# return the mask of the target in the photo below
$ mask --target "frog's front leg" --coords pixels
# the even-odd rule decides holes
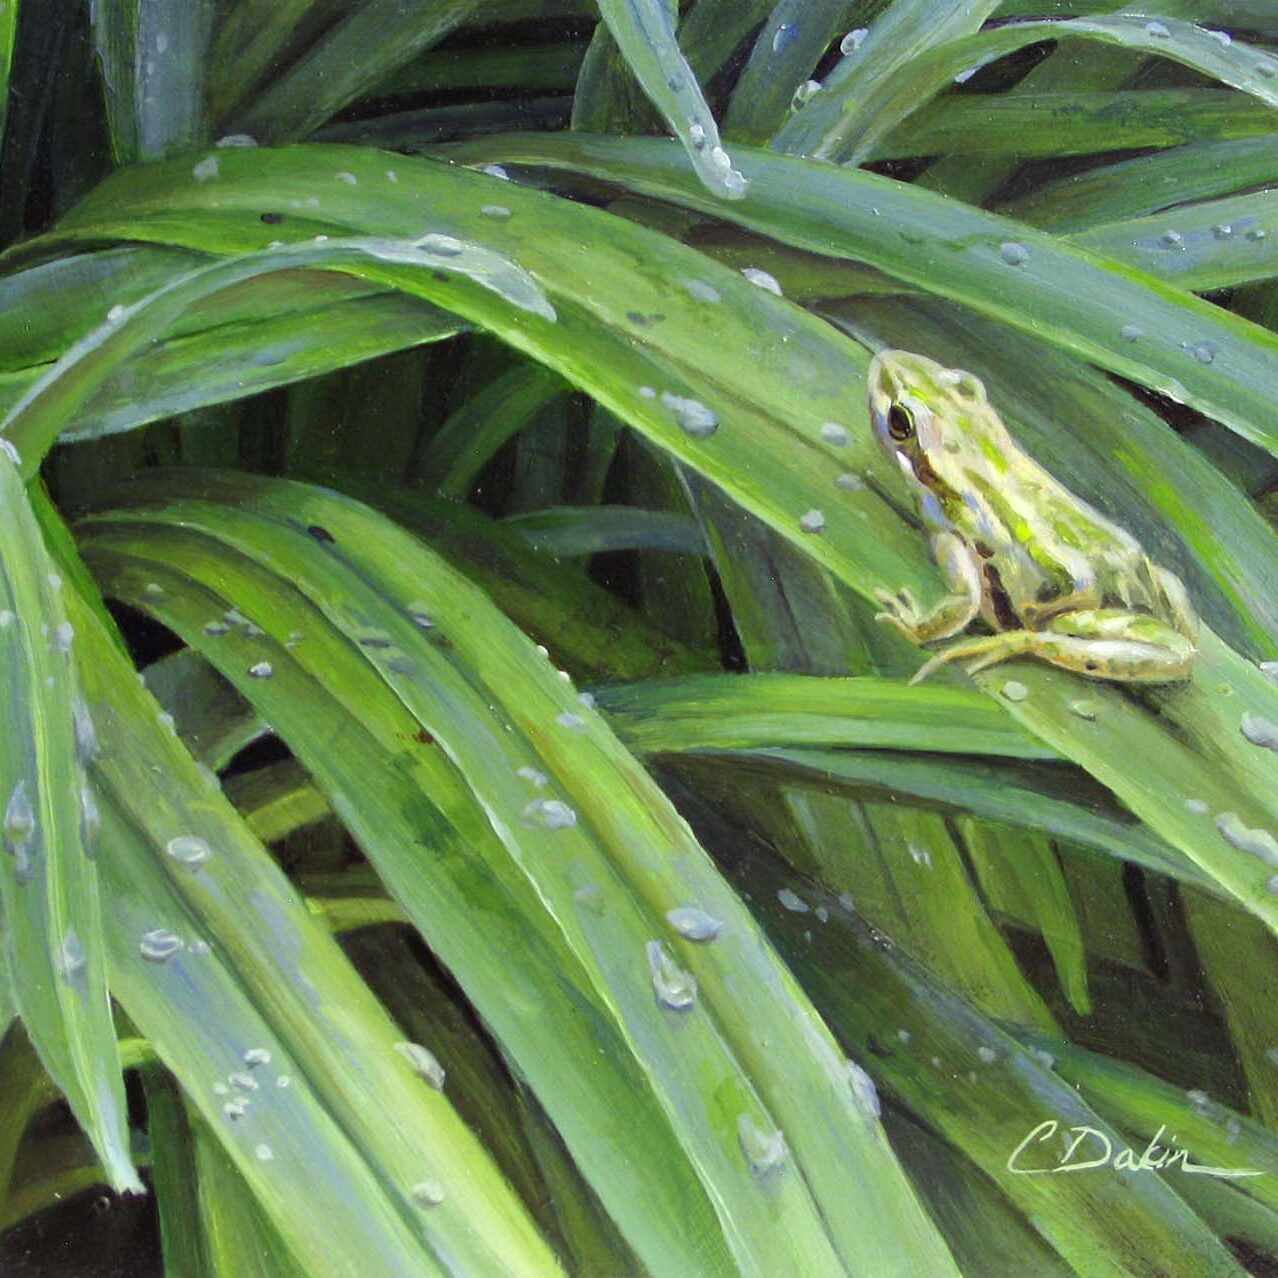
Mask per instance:
[[[910,590],[904,589],[894,593],[882,588],[876,589],[874,595],[885,611],[876,614],[875,620],[891,625],[913,644],[920,644],[952,637],[967,628],[979,613],[982,595],[982,581],[979,561],[973,549],[956,534],[941,531],[932,538],[932,553],[945,578],[950,592],[929,611],[924,614]]]
[[[1044,629],[1008,631],[956,643],[938,653],[921,668],[910,682],[917,683],[942,664],[959,661],[970,674],[1009,659],[1028,655],[1086,677],[1124,682],[1168,682],[1189,677],[1197,652],[1192,639],[1164,621],[1149,615],[1114,609],[1098,609],[1065,613],[1053,618]]]

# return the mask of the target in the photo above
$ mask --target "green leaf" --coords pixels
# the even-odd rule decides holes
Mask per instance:
[[[641,550],[672,552],[699,557],[705,553],[704,540],[695,523],[689,517],[671,512],[628,506],[597,505],[582,507],[550,507],[507,518],[503,523],[540,553],[561,557],[577,557],[622,550]]]
[[[95,46],[102,72],[113,156],[119,164],[157,159],[208,143],[204,109],[204,73],[216,8],[215,0],[102,0],[90,6]]]
[[[874,160],[937,155],[1013,155],[1023,158],[1045,156],[1056,157],[1153,147],[1178,147],[1192,143],[1270,135],[1274,130],[1275,116],[1271,107],[1234,91],[1174,88],[1091,92],[1068,91],[995,95],[959,94],[918,110],[876,145]]]
[[[704,188],[725,200],[738,200],[745,191],[744,181],[720,143],[718,126],[692,70],[679,47],[675,32],[678,9],[674,0],[599,0],[600,12],[620,50],[644,90],[680,140]]]
[[[142,1188],[129,1154],[125,1100],[108,993],[97,877],[96,799],[83,770],[95,749],[93,724],[78,692],[76,634],[62,597],[63,581],[47,551],[15,465],[16,453],[6,444],[10,456],[0,459],[0,646],[5,674],[4,717],[6,748],[0,755],[0,796],[4,803],[4,851],[0,882],[6,956],[17,1008],[43,1063],[94,1144],[111,1184],[119,1191],[140,1192]]]
[[[898,121],[888,110],[902,86],[919,84],[921,68],[928,68],[961,37],[977,30],[995,8],[997,0],[894,0],[826,77],[823,88],[778,131],[771,144],[778,150],[837,163],[858,157],[879,134]]]
[[[810,746],[981,754],[1024,759],[1054,759],[1054,753],[1017,729],[989,699],[972,690],[934,685],[907,687],[894,680],[862,677],[840,679],[796,674],[758,673],[747,676],[711,675],[595,688],[594,694],[628,746],[646,754]]]
[[[780,0],[771,12],[734,87],[725,118],[725,133],[729,138],[754,145],[765,144],[803,95],[796,99],[796,93],[813,72],[834,36],[845,30],[858,6],[851,0]]]
[[[1153,215],[1097,225],[1071,235],[1071,243],[1131,264],[1136,268],[1189,291],[1204,292],[1278,275],[1278,205],[1273,194],[1266,191],[1203,203]]]
[[[859,164],[873,152],[876,142],[959,76],[1028,45],[1051,39],[1072,38],[1095,40],[1168,58],[1254,97],[1272,109],[1278,109],[1278,64],[1266,51],[1218,37],[1192,23],[1124,14],[1062,21],[1017,23],[949,41],[932,34],[907,63],[898,57],[889,76],[861,50],[856,54],[858,67],[873,66],[853,84],[853,103],[838,99],[832,104],[815,104],[824,131],[815,156]],[[800,134],[797,128],[778,135],[782,149],[808,150],[789,141],[792,135],[813,137],[811,128]],[[865,42],[867,49],[887,24],[879,22]],[[838,105],[843,116],[836,126],[829,121]],[[902,6],[899,0],[888,13],[890,17]],[[920,10],[933,7],[922,0]]]
[[[392,70],[439,42],[474,15],[481,0],[440,0],[406,9],[402,0],[365,0],[344,12],[330,30],[285,72],[269,82],[251,104],[236,112],[228,127],[262,141],[279,142],[307,136]]]
[[[1068,232],[1127,218],[1134,218],[1278,180],[1278,149],[1273,136],[1193,143],[1155,154],[1109,164],[1047,182],[999,207],[1001,212],[1045,229]]]
[[[172,732],[158,722],[160,710],[84,607],[72,613],[84,651],[85,691],[101,743],[94,773],[103,797],[104,837],[113,854],[100,860],[112,927],[107,931],[112,985],[123,1006],[213,1129],[291,1247],[314,1268],[337,1264],[354,1272],[381,1256],[389,1272],[505,1271],[554,1274],[559,1270],[499,1174],[444,1100],[423,1084],[395,1048],[398,1033],[327,934],[299,901],[297,893]],[[242,1089],[232,1083],[224,1096],[212,1084],[246,1066],[242,1053],[257,1046],[271,1055],[270,1090],[247,1087],[250,1106],[238,1120],[223,1110]],[[443,1183],[448,1197],[437,1207],[414,1199],[414,1186],[429,1179]],[[316,1212],[341,1216],[340,1240],[314,1228]]]

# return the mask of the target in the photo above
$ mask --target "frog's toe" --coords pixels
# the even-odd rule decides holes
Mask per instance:
[[[891,591],[884,587],[875,587],[872,593],[875,601],[887,608],[894,607],[897,601],[897,596]]]

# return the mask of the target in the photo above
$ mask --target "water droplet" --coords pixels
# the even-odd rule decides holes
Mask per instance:
[[[251,1069],[261,1067],[271,1063],[271,1053],[266,1048],[250,1048],[245,1051],[242,1058],[245,1065]]]
[[[735,197],[743,194],[747,188],[748,183],[742,172],[736,169],[732,169],[723,177],[723,185],[726,192],[730,195]]]
[[[864,479],[860,476],[850,472],[846,472],[838,475],[835,480],[836,486],[845,491],[852,492],[859,492],[864,490],[866,486]]]
[[[1256,227],[1246,231],[1246,239],[1253,241],[1263,241],[1266,237],[1266,232],[1264,228]]]
[[[869,33],[867,28],[857,28],[846,33],[841,40],[839,45],[840,51],[845,56],[859,50]]]
[[[256,1145],[254,1151],[255,1157],[260,1161],[266,1162],[274,1159],[274,1154],[270,1145],[264,1142]]]
[[[1196,815],[1200,815],[1208,812],[1208,805],[1204,800],[1197,798],[1189,798],[1185,800],[1184,807],[1190,813]]]
[[[26,778],[17,781],[6,807],[4,819],[4,835],[6,842],[18,847],[26,843],[35,830],[35,815],[27,788]],[[9,849],[12,855],[13,849]]]
[[[229,1094],[229,1088],[222,1081],[217,1081],[212,1084],[212,1089],[215,1094],[221,1096],[225,1096]]]
[[[910,1031],[904,1028],[899,1028],[897,1031],[897,1036],[900,1042],[907,1045],[911,1040],[911,1035]]]
[[[666,917],[674,929],[684,938],[692,941],[703,942],[713,941],[723,928],[723,923],[696,906],[681,906],[668,911]]]
[[[430,232],[418,239],[415,243],[415,247],[438,256],[449,257],[459,256],[465,251],[466,245],[462,240],[450,235],[440,233]]]
[[[529,826],[538,826],[552,830],[572,829],[577,823],[577,815],[571,807],[559,800],[535,799],[524,807],[522,814],[525,824]]]
[[[1155,21],[1151,21],[1146,24],[1145,30],[1148,36],[1152,38],[1163,39],[1169,38],[1170,34],[1169,30],[1163,23]]]
[[[87,965],[87,955],[83,944],[74,928],[69,927],[64,935],[60,948],[59,963],[59,973],[66,985],[84,988],[84,976]]]
[[[237,1097],[223,1104],[223,1113],[231,1121],[238,1121],[247,1113],[249,1106],[248,1100],[243,1097]]]
[[[249,149],[258,146],[256,139],[250,135],[243,133],[224,135],[215,142],[215,146],[220,149],[229,148]]]
[[[773,52],[779,52],[793,42],[797,34],[797,27],[792,23],[780,23],[774,33],[772,41]]]
[[[814,97],[821,92],[823,86],[819,80],[810,79],[801,83],[796,89],[792,97],[791,109],[798,110]]]
[[[1223,812],[1216,817],[1215,825],[1222,838],[1232,846],[1271,865],[1278,865],[1278,842],[1266,829],[1250,829],[1235,812]]]
[[[846,1063],[848,1079],[853,1101],[856,1106],[867,1119],[878,1120],[881,1116],[881,1105],[874,1081],[867,1072],[850,1058]]]
[[[645,947],[655,993],[659,1003],[670,1010],[683,1012],[691,1009],[695,1004],[697,989],[695,979],[692,974],[679,968],[659,940],[648,941]]]
[[[292,1081],[290,1076],[286,1074],[280,1074],[276,1080],[276,1086],[280,1089],[286,1089],[290,1087]]]
[[[187,952],[193,956],[198,957],[202,957],[206,956],[211,952],[211,948],[207,942],[203,940],[198,939],[187,944]]]
[[[196,835],[179,835],[169,840],[166,846],[166,852],[173,859],[181,864],[193,868],[200,866],[209,860],[212,854],[211,848],[207,841]]]
[[[929,850],[911,842],[908,845],[908,850],[911,857],[915,863],[928,869],[932,869],[932,861]]]
[[[219,170],[219,161],[217,156],[210,156],[196,163],[192,171],[193,177],[199,182],[204,182],[218,176]]]
[[[850,435],[846,428],[835,422],[824,422],[821,428],[821,437],[823,441],[834,447],[846,447],[850,442]]]
[[[1278,752],[1278,725],[1250,711],[1245,711],[1241,717],[1240,726],[1241,733],[1246,740],[1257,746]]]
[[[726,175],[731,169],[731,160],[727,152],[720,146],[714,146],[709,153],[708,160],[711,168],[721,175]]]
[[[791,888],[782,888],[777,891],[777,898],[782,907],[791,912],[798,913],[805,913],[809,912],[809,907]]]
[[[826,521],[823,512],[813,507],[800,517],[799,526],[804,533],[813,534],[821,533],[825,529]]]
[[[434,1179],[429,1179],[413,1186],[411,1193],[413,1200],[420,1206],[427,1208],[437,1206],[445,1200],[445,1191],[439,1181]]]
[[[1259,670],[1272,682],[1278,684],[1278,661],[1263,661],[1258,663]]]
[[[1213,348],[1208,343],[1200,343],[1192,347],[1192,352],[1196,360],[1203,364],[1210,364],[1214,361],[1215,353]]]
[[[1278,74],[1278,66],[1271,62],[1262,62],[1256,68],[1259,75],[1265,78],[1272,78]]]
[[[250,666],[248,670],[249,677],[260,679],[267,679],[273,677],[273,668],[270,662],[264,661],[260,661]]]
[[[95,727],[86,702],[80,696],[74,698],[72,706],[74,734],[78,759],[82,766],[87,766],[97,754],[98,746]]]
[[[741,269],[741,274],[751,283],[764,290],[772,293],[779,297],[784,296],[781,286],[774,276],[764,270],[753,267],[746,267]]]
[[[0,611],[0,629],[6,629],[13,625],[16,618],[15,613],[9,609],[4,609]],[[0,449],[8,441],[0,440]]]
[[[1160,241],[1165,247],[1172,248],[1183,248],[1184,241],[1181,233],[1173,229],[1165,231],[1161,236]]]
[[[481,171],[485,174],[498,179],[506,181],[510,180],[507,170],[502,166],[497,164],[484,165]]]
[[[249,1093],[259,1090],[259,1085],[257,1080],[247,1073],[237,1072],[229,1075],[227,1080],[231,1087],[241,1092]]]
[[[717,303],[721,301],[721,294],[713,286],[696,279],[688,279],[683,281],[685,288],[695,299],[709,303]]]
[[[486,204],[481,207],[481,215],[492,220],[503,221],[508,220],[513,216],[512,212],[507,206],[496,204]]]
[[[829,921],[829,912],[827,908],[823,906],[817,906],[814,912],[818,920],[823,924]]]
[[[1230,34],[1224,31],[1211,29],[1205,29],[1204,34],[1220,43],[1223,47],[1229,47],[1232,43],[1232,38]]]
[[[699,123],[694,121],[689,124],[688,129],[688,139],[694,149],[699,150],[704,147],[706,140],[706,132],[704,127]]]
[[[1210,1106],[1210,1097],[1206,1092],[1200,1089],[1191,1089],[1186,1092],[1186,1097],[1195,1107],[1201,1109]]]
[[[151,581],[146,583],[144,589],[144,593],[157,596],[165,594],[164,587],[157,582]]]
[[[144,933],[140,939],[139,952],[142,958],[153,963],[165,963],[184,946],[181,938],[168,929],[154,929]]]
[[[995,1049],[988,1046],[983,1045],[978,1048],[978,1056],[982,1063],[987,1064],[992,1064],[996,1062],[998,1058],[998,1053]]]
[[[1030,252],[1024,245],[1017,242],[1008,241],[1000,244],[1000,256],[1005,263],[1012,266],[1019,266],[1025,263],[1030,257]]]
[[[854,912],[855,908],[854,900],[849,892],[841,892],[837,898],[839,905],[849,913]]]
[[[1018,702],[1024,701],[1029,696],[1029,689],[1021,682],[1014,680],[1009,680],[1002,685],[1001,691],[1003,696],[1009,701]]]
[[[713,410],[696,400],[676,395],[669,392],[662,392],[661,401],[672,413],[678,426],[688,435],[696,439],[706,439],[717,431],[719,424],[718,416]]]
[[[1086,721],[1094,721],[1097,717],[1098,709],[1096,703],[1088,700],[1080,699],[1069,702],[1069,711],[1077,717]]]
[[[737,1123],[739,1143],[751,1172],[758,1177],[763,1177],[774,1171],[784,1162],[788,1152],[784,1134],[779,1130],[763,1131],[748,1114],[740,1114]]]
[[[604,912],[604,901],[602,893],[595,884],[584,884],[576,889],[574,893],[574,899],[579,906],[595,917],[601,917]]]
[[[422,1045],[414,1042],[404,1041],[395,1044],[395,1050],[405,1058],[415,1072],[424,1079],[436,1090],[443,1092],[445,1083],[446,1075],[443,1067],[431,1051]]]
[[[95,840],[101,823],[100,814],[95,796],[90,786],[86,782],[80,788],[80,838],[85,854],[92,860],[96,854]]]
[[[1226,223],[1219,223],[1212,226],[1212,233],[1215,238],[1219,240],[1223,240],[1231,237],[1233,233],[1233,229],[1231,225]]]
[[[357,185],[358,180],[354,174],[343,170],[335,175],[338,180],[352,186]]]
[[[556,716],[556,722],[561,726],[576,731],[584,730],[585,726],[585,722],[581,716],[572,711],[563,711]]]

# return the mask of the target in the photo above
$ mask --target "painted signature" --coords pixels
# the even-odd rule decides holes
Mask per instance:
[[[1020,1175],[1039,1175],[1083,1172],[1111,1168],[1118,1171],[1153,1172],[1178,1169],[1184,1173],[1226,1179],[1239,1179],[1266,1174],[1258,1170],[1209,1166],[1193,1162],[1189,1150],[1177,1145],[1174,1136],[1164,1141],[1166,1128],[1162,1125],[1142,1151],[1118,1145],[1107,1133],[1089,1126],[1079,1125],[1063,1129],[1056,1119],[1048,1119],[1035,1126],[1017,1146],[1007,1160],[1007,1171]],[[1031,1147],[1055,1140],[1059,1133],[1062,1139],[1063,1151],[1045,1166],[1026,1166]]]

